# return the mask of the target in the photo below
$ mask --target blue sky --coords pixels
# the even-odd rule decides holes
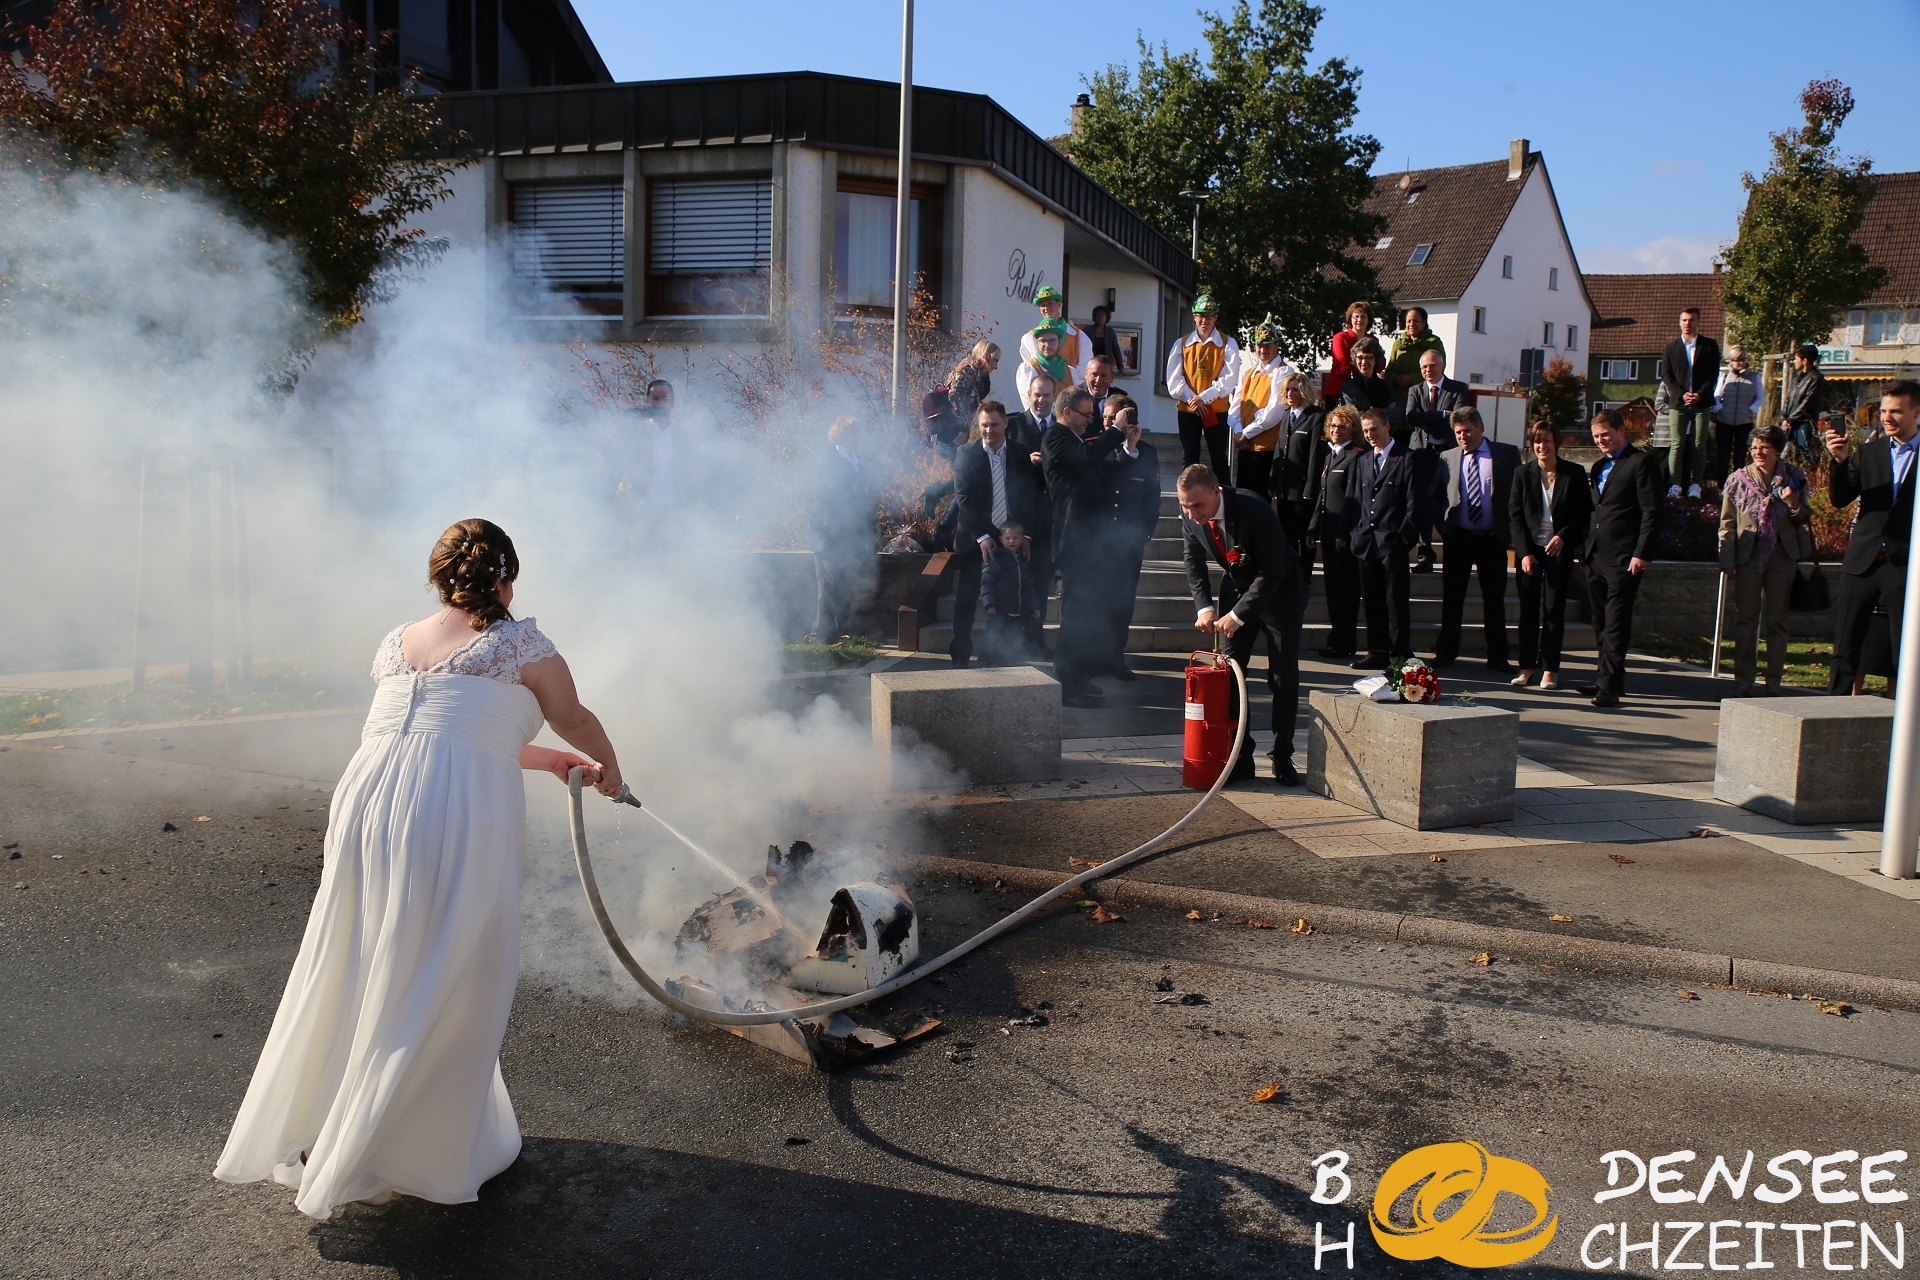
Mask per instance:
[[[1545,155],[1581,266],[1588,271],[1705,270],[1717,245],[1732,237],[1743,198],[1739,175],[1767,165],[1768,133],[1797,122],[1797,91],[1810,79],[1835,75],[1853,87],[1857,108],[1839,137],[1843,150],[1870,155],[1879,171],[1919,170],[1920,3],[1915,0],[1858,0],[1846,6],[1627,0],[1549,4],[1478,0],[1464,3],[1330,0],[1316,37],[1315,59],[1342,56],[1363,70],[1358,127],[1380,139],[1382,170],[1502,159],[1511,138],[1526,137]],[[1034,5],[1007,0],[919,0],[916,18],[916,83],[987,94],[1043,135],[1061,132],[1083,77],[1112,62],[1134,62],[1136,33],[1179,50],[1200,45],[1200,20],[1189,2]],[[723,6],[624,0],[573,0],[612,71],[620,80],[806,70],[891,79],[899,76],[899,4],[837,0],[830,4],[733,0]]]

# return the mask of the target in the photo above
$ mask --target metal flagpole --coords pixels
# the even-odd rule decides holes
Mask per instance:
[[[1880,864],[1880,874],[1892,878],[1914,878],[1916,874],[1916,848],[1920,843],[1920,795],[1916,795],[1916,770],[1920,770],[1920,557],[1908,556],[1892,737]],[[1909,485],[1920,480],[1920,468],[1908,475]]]
[[[893,350],[892,355],[892,406],[897,421],[905,415],[903,398],[907,393],[907,323],[911,297],[911,197],[913,0],[903,0],[899,125],[897,160]]]
[[[1723,571],[1719,576],[1716,601],[1716,615],[1714,627],[1712,655],[1710,669],[1710,676],[1717,679],[1720,675],[1724,617],[1726,605],[1727,585],[1730,576]]]

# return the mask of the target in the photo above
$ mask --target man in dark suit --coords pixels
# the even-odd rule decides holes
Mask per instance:
[[[1065,706],[1084,708],[1105,705],[1101,692],[1091,681],[1101,661],[1103,623],[1117,576],[1112,531],[1114,516],[1110,488],[1110,455],[1125,442],[1119,428],[1100,429],[1090,410],[1094,399],[1083,388],[1069,387],[1058,394],[1053,407],[1054,423],[1042,441],[1045,478],[1053,512],[1053,555],[1061,574],[1061,624],[1056,640],[1054,668]]]
[[[1670,496],[1678,496],[1684,486],[1689,497],[1700,498],[1708,449],[1713,439],[1711,413],[1719,383],[1720,351],[1716,340],[1697,332],[1701,308],[1690,305],[1679,314],[1680,336],[1668,344],[1663,356],[1661,378],[1669,406],[1670,442],[1668,460]]]
[[[1226,652],[1245,669],[1259,634],[1266,634],[1274,743],[1270,758],[1275,781],[1290,786],[1300,783],[1291,757],[1299,700],[1298,649],[1308,594],[1306,573],[1269,503],[1259,495],[1236,489],[1223,490],[1210,469],[1197,463],[1183,470],[1178,482],[1186,573],[1197,612],[1196,627],[1205,634],[1217,630],[1226,641]],[[1250,752],[1244,749],[1233,770],[1235,780],[1254,777]],[[1212,584],[1210,565],[1222,570],[1217,596]],[[1233,714],[1239,714],[1236,687]]]
[[[1430,499],[1433,509],[1442,512],[1445,552],[1442,621],[1433,664],[1441,669],[1457,661],[1467,587],[1477,571],[1481,590],[1488,670],[1510,676],[1515,670],[1507,661],[1507,636],[1504,611],[1511,532],[1509,513],[1514,476],[1522,462],[1516,446],[1486,441],[1483,420],[1475,407],[1461,406],[1449,415],[1457,447],[1442,452]]]
[[[1896,381],[1883,391],[1880,404],[1882,433],[1876,433],[1855,450],[1844,432],[1829,430],[1824,438],[1833,462],[1829,478],[1829,498],[1836,511],[1858,499],[1836,601],[1836,637],[1829,691],[1833,694],[1851,693],[1875,604],[1884,604],[1897,671],[1908,559],[1910,550],[1920,458],[1920,382]]]
[[[828,443],[816,470],[815,504],[810,518],[809,545],[815,556],[817,591],[815,624],[811,634],[821,643],[829,644],[848,631],[873,583],[878,537],[873,511],[879,486],[869,462],[860,457],[862,432],[857,420],[849,417],[836,420],[828,430]]]
[[[1419,361],[1419,379],[1408,389],[1404,418],[1410,428],[1410,445],[1416,449],[1447,450],[1454,442],[1450,415],[1455,409],[1472,405],[1468,384],[1444,377],[1444,353],[1431,349],[1421,354]],[[1429,573],[1436,559],[1431,525],[1422,523],[1414,572]]]
[[[1454,446],[1451,414],[1457,409],[1471,406],[1470,389],[1467,384],[1444,376],[1444,358],[1438,350],[1422,353],[1419,364],[1420,379],[1408,390],[1405,408],[1405,421],[1416,429],[1411,443],[1444,451]]]
[[[1109,598],[1109,629],[1102,673],[1127,683],[1137,679],[1125,656],[1146,548],[1157,529],[1161,507],[1161,481],[1157,448],[1143,440],[1136,403],[1118,394],[1109,397],[1108,406],[1119,406],[1110,423],[1124,433],[1122,447],[1112,456],[1110,479],[1114,516],[1115,571]]]
[[[1007,415],[1007,434],[1009,441],[1022,452],[1030,454],[1042,452],[1042,442],[1047,431],[1053,424],[1053,404],[1057,389],[1051,377],[1040,373],[1028,383],[1026,409]]]
[[[1424,461],[1435,456],[1429,449],[1411,453],[1392,438],[1390,421],[1383,411],[1369,408],[1362,416],[1362,433],[1368,449],[1358,461],[1357,513],[1349,544],[1360,564],[1370,650],[1350,665],[1357,670],[1384,670],[1392,659],[1413,656],[1411,629],[1411,592],[1408,550],[1415,544],[1420,523],[1427,518],[1431,469]]]
[[[1623,694],[1626,654],[1631,638],[1632,613],[1641,577],[1649,563],[1661,501],[1655,459],[1628,446],[1623,417],[1614,409],[1597,411],[1591,422],[1592,438],[1603,455],[1590,467],[1594,507],[1585,556],[1597,635],[1598,670],[1595,684],[1579,687],[1596,707],[1616,706]]]
[[[953,465],[955,485],[953,637],[949,652],[955,666],[966,666],[973,652],[972,627],[984,564],[995,556],[1013,554],[998,543],[1002,528],[1011,521],[1028,531],[1029,564],[1044,558],[1038,544],[1050,541],[1050,517],[1040,468],[1008,441],[1005,408],[998,400],[985,400],[977,407],[976,418],[980,439],[957,447]]]

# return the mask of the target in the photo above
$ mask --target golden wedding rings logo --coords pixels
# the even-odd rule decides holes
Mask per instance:
[[[1538,1254],[1554,1237],[1558,1215],[1550,1212],[1546,1179],[1527,1163],[1494,1155],[1476,1141],[1440,1143],[1421,1147],[1400,1157],[1384,1172],[1375,1194],[1369,1222],[1375,1241],[1384,1252],[1400,1260],[1417,1261],[1438,1258],[1464,1267],[1489,1268],[1517,1263]],[[1516,1197],[1532,1209],[1532,1220],[1521,1227],[1495,1229],[1492,1222],[1501,1192]],[[1404,1225],[1393,1220],[1394,1205],[1410,1190],[1412,1223]]]

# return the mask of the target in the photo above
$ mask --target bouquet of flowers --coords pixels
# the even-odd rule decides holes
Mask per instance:
[[[1408,703],[1436,703],[1441,693],[1440,681],[1436,671],[1417,658],[1410,657],[1395,663],[1389,669],[1387,678],[1391,687]]]

